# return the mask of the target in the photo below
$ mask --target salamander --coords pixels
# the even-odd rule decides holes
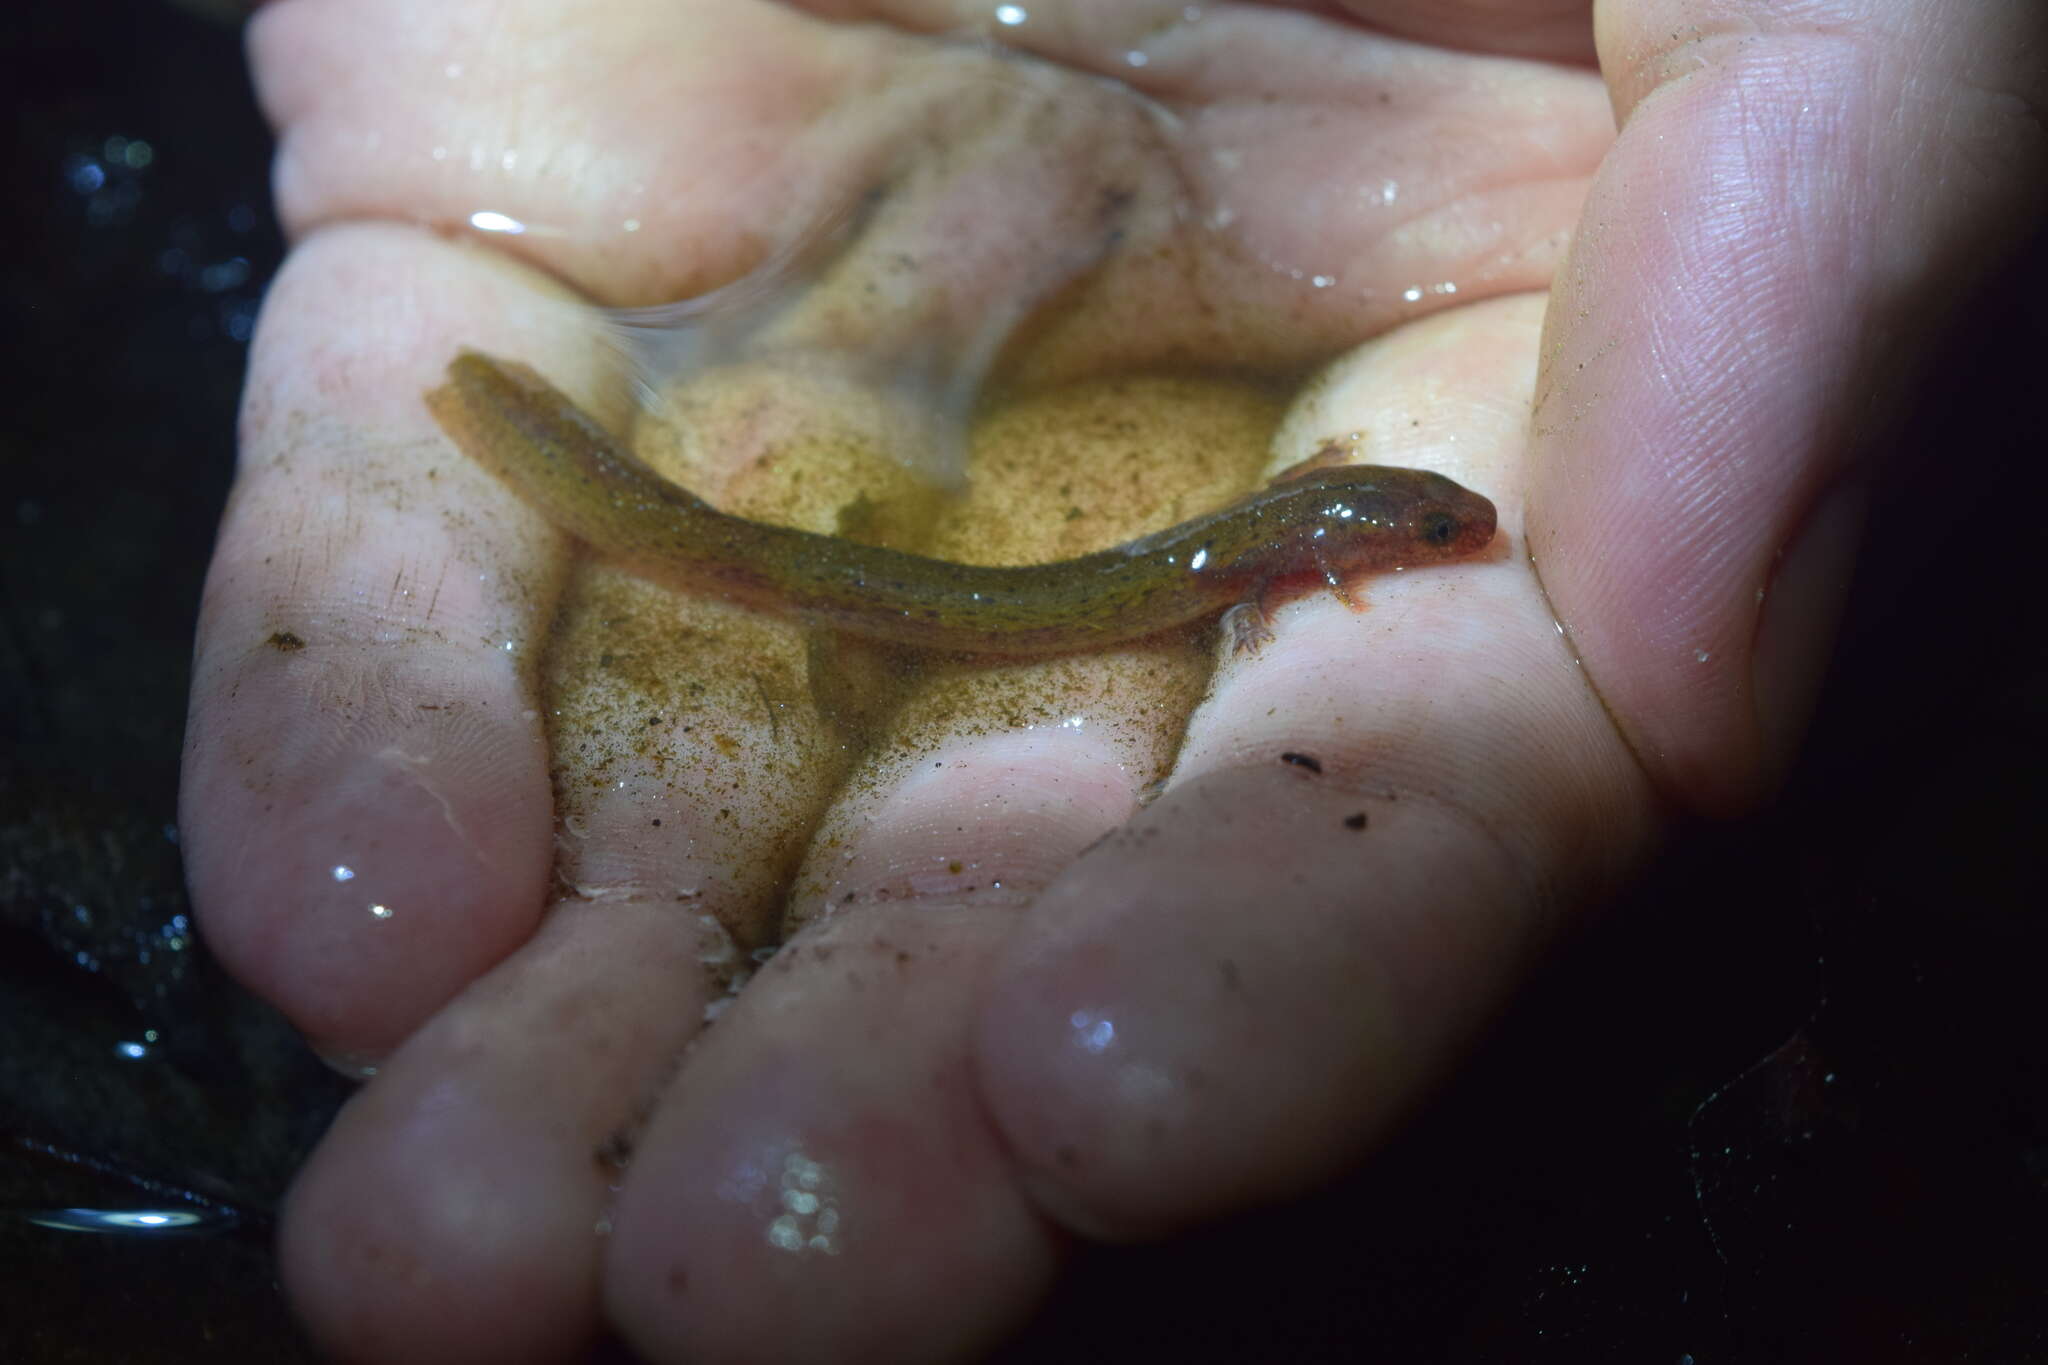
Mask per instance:
[[[1324,583],[1341,595],[1352,575],[1470,556],[1493,540],[1497,518],[1491,501],[1436,473],[1367,464],[1299,468],[1225,508],[1102,551],[1051,563],[984,567],[935,559],[729,515],[648,468],[574,402],[528,367],[465,350],[450,364],[446,382],[425,395],[430,411],[455,444],[563,531],[647,577],[857,635],[937,650],[1020,656],[1077,652],[1114,645],[1232,609],[1225,625],[1242,651],[1268,639],[1264,609],[1277,595]]]

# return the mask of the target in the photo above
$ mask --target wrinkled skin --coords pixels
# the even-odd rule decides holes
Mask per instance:
[[[720,687],[754,667],[803,682],[802,640],[589,565],[499,486],[454,456],[419,399],[464,343],[525,359],[618,423],[627,417],[584,305],[651,305],[730,283],[791,226],[871,187],[925,117],[914,97],[995,58],[931,38],[960,20],[938,3],[394,3],[280,0],[253,22],[252,61],[281,140],[276,191],[296,248],[272,289],[253,352],[238,480],[207,589],[182,814],[203,930],[224,961],[339,1063],[377,1068],[299,1177],[282,1222],[286,1288],[320,1343],[346,1360],[563,1360],[609,1330],[652,1360],[940,1360],[971,1356],[1031,1312],[1072,1236],[1139,1239],[1316,1184],[1363,1157],[1468,1046],[1540,949],[1638,866],[1674,811],[1734,814],[1772,789],[1810,711],[1861,528],[1857,424],[2039,205],[2041,16],[2033,0],[1612,3],[1384,4],[1370,32],[1341,5],[1134,7],[1040,1],[1013,35],[1040,90],[1098,91],[1087,72],[1122,78],[1179,115],[1178,142],[1084,137],[1027,166],[995,127],[975,155],[1015,175],[906,189],[899,234],[937,203],[951,215],[916,247],[964,317],[1049,296],[974,253],[1011,224],[1032,244],[1103,236],[1078,207],[1135,183],[1138,241],[1174,192],[1233,210],[1228,232],[1181,229],[1170,253],[1108,252],[1001,367],[1026,387],[1207,358],[1271,368],[1331,362],[1283,416],[1271,469],[1358,430],[1376,461],[1439,469],[1496,501],[1505,533],[1491,558],[1368,583],[1363,616],[1322,594],[1281,607],[1273,644],[1202,681],[1200,649],[1180,646],[956,676],[881,725],[898,742],[850,756],[802,687]],[[710,395],[702,492],[745,508],[749,473],[760,411]],[[665,615],[699,632],[675,669],[605,671],[610,631]],[[1056,508],[962,510],[952,541],[1056,548]],[[722,955],[792,937],[705,1033]],[[847,348],[887,354],[897,317],[884,306],[823,311]],[[482,207],[554,229],[477,245],[449,228]],[[1100,144],[1128,160],[1076,171],[1068,201],[1034,192]]]

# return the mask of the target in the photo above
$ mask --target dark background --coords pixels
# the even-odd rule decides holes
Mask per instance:
[[[1637,894],[1559,955],[1468,1071],[1393,1148],[1336,1190],[1157,1250],[1090,1251],[1025,1338],[1001,1355],[1010,1364],[1091,1359],[1687,1362],[2048,1360],[2048,1041],[2043,1034],[2043,767],[2048,645],[2035,595],[2048,421],[2048,253],[2038,239],[1911,396],[1832,680],[1805,758],[1782,800],[1752,821],[1685,834]],[[267,146],[231,27],[174,8],[94,2],[18,8],[5,295],[11,345],[0,428],[0,1360],[305,1359],[275,1285],[267,1241],[276,1198],[348,1089],[309,1057],[275,1015],[227,982],[189,929],[173,820],[187,662],[201,578],[231,466],[233,419],[250,323],[282,249],[265,194]],[[40,1209],[183,1210],[195,1228],[179,1235],[66,1232],[29,1221]]]

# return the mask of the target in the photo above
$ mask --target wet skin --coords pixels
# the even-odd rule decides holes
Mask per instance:
[[[1765,3],[1617,0],[1590,17],[1554,6],[1324,5],[1017,5],[1029,22],[961,46],[952,4],[544,3],[274,0],[250,21],[257,85],[279,132],[279,210],[294,241],[253,340],[238,469],[202,611],[180,827],[201,932],[224,964],[333,1057],[377,1066],[302,1171],[280,1220],[281,1278],[317,1343],[344,1361],[574,1360],[609,1333],[650,1361],[971,1360],[1033,1311],[1074,1237],[1139,1240],[1317,1185],[1359,1160],[1448,1074],[1539,954],[1653,849],[1672,811],[1738,813],[1783,771],[1828,655],[1830,605],[1856,545],[1853,438],[1935,330],[1897,325],[1969,290],[2033,213],[2041,103],[2033,0],[1855,0],[1819,29]],[[1256,444],[1283,463],[1353,430],[1373,460],[1440,469],[1497,503],[1506,554],[1375,580],[1365,618],[1313,591],[1288,604],[1266,649],[1218,661],[1182,641],[920,669],[950,688],[857,757],[803,714],[804,633],[587,556],[452,444],[419,400],[465,343],[517,355],[612,422],[613,310],[665,304],[740,280],[816,210],[881,185],[871,249],[779,334],[854,348],[896,376],[907,357],[978,353],[952,325],[1051,303],[1001,359],[1008,392],[1160,371],[1319,375]],[[802,501],[754,478],[796,391],[694,406],[713,463],[684,481],[718,506],[773,518]],[[932,543],[1047,562],[1143,534],[1156,522],[1060,519],[1065,502],[1023,488]],[[783,945],[729,1002],[710,966]],[[1251,461],[1183,493],[1204,508],[1258,477]],[[462,225],[487,208],[537,229],[480,241]],[[634,673],[650,625],[686,642]],[[1167,450],[1157,409],[1130,420],[1144,450]],[[1133,448],[1060,449],[1080,469]]]

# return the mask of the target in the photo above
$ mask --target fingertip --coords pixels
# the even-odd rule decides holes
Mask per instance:
[[[526,939],[540,914],[552,846],[544,740],[537,719],[519,712],[514,696],[329,655],[302,662],[261,647],[198,691],[181,800],[187,867],[201,933],[227,969],[290,1017],[317,1049],[361,1060],[389,1051],[464,986]]]
[[[1149,1238],[1314,1185],[1363,1152],[1404,1115],[1504,990],[1523,936],[1481,932],[1508,904],[1513,872],[1453,816],[1418,799],[1378,808],[1372,835],[1346,824],[1357,797],[1306,790],[1283,775],[1235,770],[1183,784],[1084,860],[1036,906],[1027,935],[991,975],[975,1028],[976,1066],[984,1102],[1041,1210],[1064,1227],[1104,1241]],[[1346,839],[1347,857],[1309,856],[1304,830]]]
[[[346,1107],[294,1185],[281,1224],[280,1259],[289,1291],[322,1346],[345,1359],[375,1361],[554,1361],[574,1359],[598,1330],[598,1268],[607,1229],[606,1208],[629,1150],[636,1111],[670,1076],[673,1059],[697,1028],[704,997],[705,929],[666,903],[557,904],[535,938],[417,1033]]]
[[[281,1211],[278,1248],[280,1275],[296,1312],[322,1351],[337,1360],[399,1365],[403,1362],[549,1362],[570,1359],[595,1331],[595,1232],[589,1181],[565,1177],[558,1150],[534,1130],[480,1131],[456,1087],[409,1093],[396,1105],[376,1086],[357,1097],[297,1177]]]
[[[645,1134],[620,1200],[603,1276],[607,1317],[648,1359],[907,1362],[971,1359],[1016,1327],[1049,1285],[1056,1240],[1017,1191],[979,1123],[966,1076],[907,1040],[909,1077],[895,1078],[890,1064],[836,1063],[819,1047],[764,1043],[741,1004],[717,1024],[732,1046],[715,1037],[694,1056],[685,1089]],[[842,1019],[846,1043],[880,1030]],[[792,1001],[778,1011],[801,1014],[808,1006]]]

